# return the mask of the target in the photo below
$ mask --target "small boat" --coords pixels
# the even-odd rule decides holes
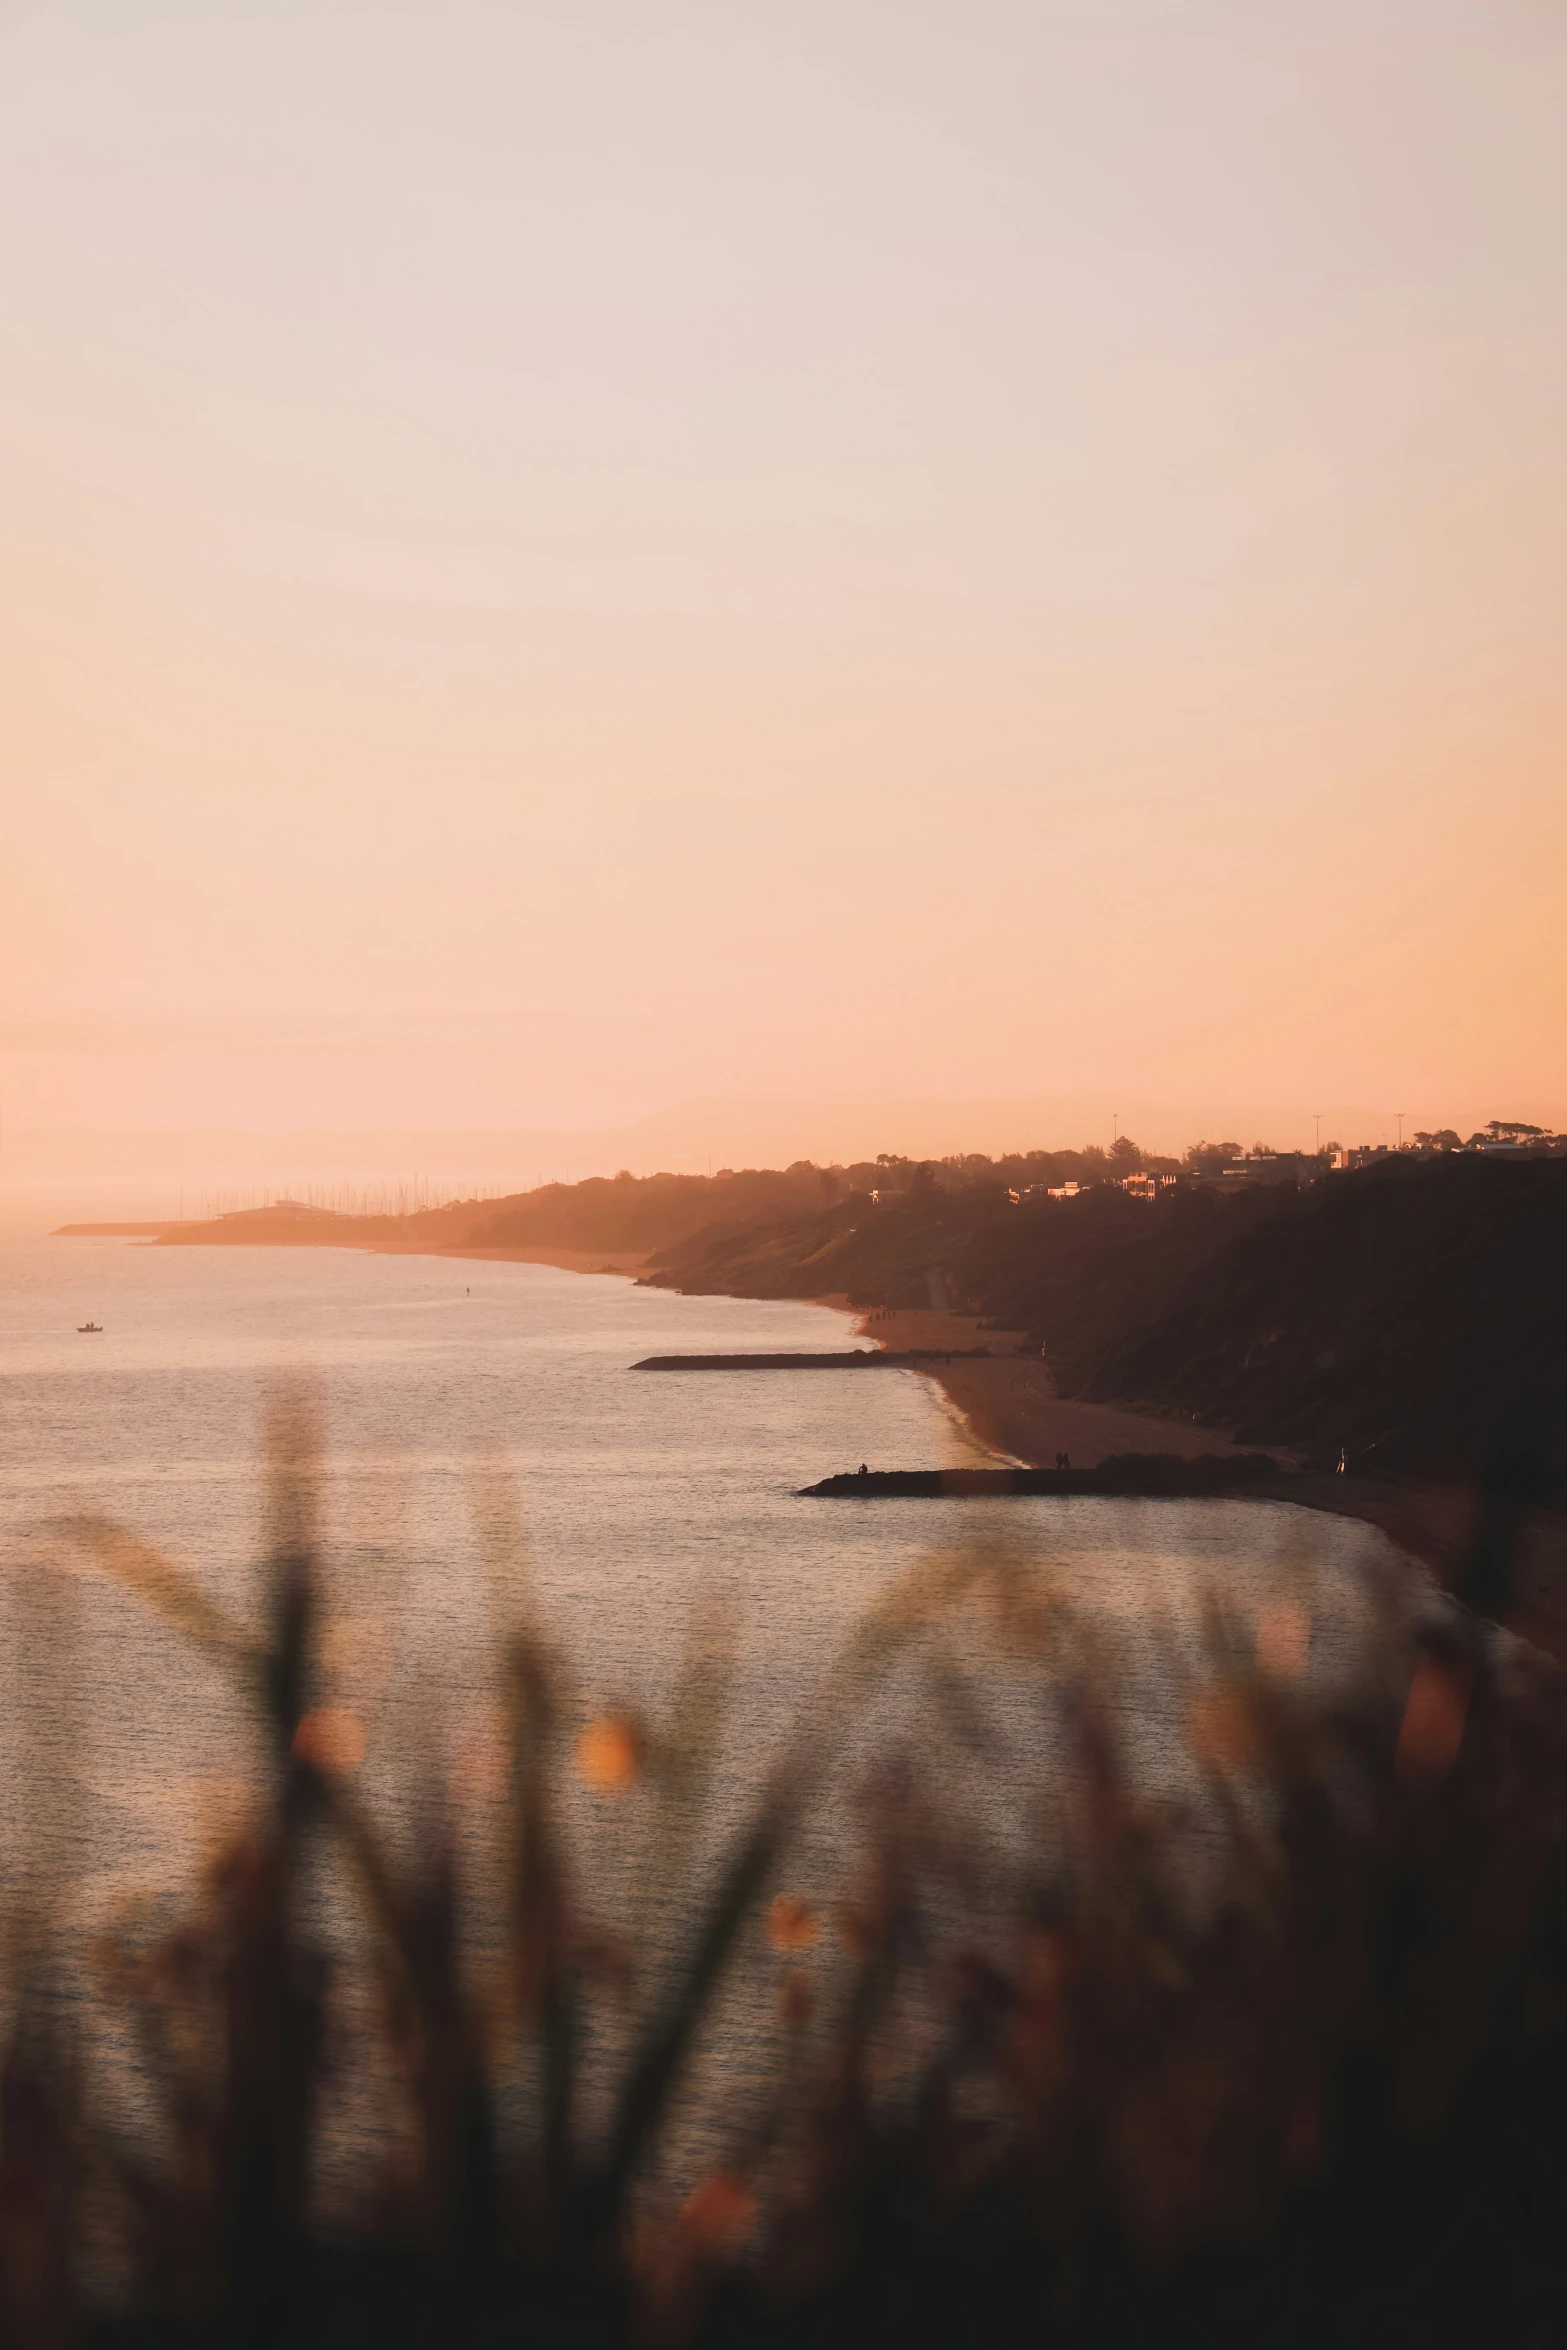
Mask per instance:
[[[77,1326],[78,1334],[97,1333],[101,1334],[103,1326],[90,1319],[87,1323]]]

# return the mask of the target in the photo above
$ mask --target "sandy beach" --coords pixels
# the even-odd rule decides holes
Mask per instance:
[[[1183,1458],[1234,1454],[1238,1448],[1222,1433],[1187,1420],[1062,1398],[1043,1358],[1018,1354],[1022,1334],[987,1330],[978,1319],[959,1314],[879,1308],[861,1317],[860,1331],[884,1349],[951,1347],[955,1358],[929,1369],[983,1449],[1027,1466],[1052,1467],[1059,1452],[1076,1467],[1094,1467],[1112,1454],[1158,1453]],[[976,1359],[969,1350],[986,1345],[994,1350],[993,1360]]]

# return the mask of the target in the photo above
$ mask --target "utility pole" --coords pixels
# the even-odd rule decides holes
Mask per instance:
[[[1401,1153],[1402,1147],[1402,1122],[1405,1114],[1401,1110],[1396,1116],[1398,1124],[1398,1149]]]
[[[1315,1147],[1315,1155],[1320,1157],[1321,1146],[1320,1141],[1320,1127],[1323,1114],[1321,1112],[1313,1113],[1315,1125],[1316,1140]]]

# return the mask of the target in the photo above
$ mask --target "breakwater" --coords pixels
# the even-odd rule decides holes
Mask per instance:
[[[927,1368],[952,1361],[982,1359],[1006,1360],[985,1347],[966,1349],[913,1349],[897,1351],[854,1349],[826,1352],[683,1354],[648,1357],[630,1367],[639,1371],[801,1371],[875,1368]]]
[[[833,1475],[802,1490],[804,1497],[857,1499],[894,1498],[930,1499],[1096,1495],[1163,1498],[1212,1497],[1287,1481],[1289,1475],[1271,1455],[1257,1453],[1232,1456],[1204,1455],[1189,1460],[1167,1455],[1115,1455],[1091,1469],[1043,1469],[1016,1467],[862,1471]]]

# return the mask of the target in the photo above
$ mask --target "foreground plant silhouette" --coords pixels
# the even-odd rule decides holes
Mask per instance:
[[[270,1804],[213,1870],[209,1907],[148,1950],[101,1953],[111,1990],[136,2023],[165,2117],[164,2158],[132,2157],[99,2118],[68,2014],[40,1982],[40,1921],[15,1938],[13,2023],[0,2091],[0,2281],[10,2342],[777,2343],[1549,2342],[1567,2337],[1567,1763],[1558,1675],[1456,1614],[1413,1627],[1391,1592],[1354,1694],[1324,1708],[1302,1693],[1302,1625],[1286,1606],[1245,1636],[1216,1609],[1186,1722],[1205,1785],[1203,1898],[1192,1896],[1193,1829],[1140,1797],[1117,1759],[1115,1678],[1084,1622],[1034,1569],[984,1553],[921,1564],[854,1633],[692,1917],[682,1961],[647,1984],[606,2126],[585,2126],[585,2037],[630,1957],[595,1923],[560,1820],[563,1777],[574,1766],[607,1794],[648,1772],[654,1795],[643,1895],[680,1884],[719,1750],[729,1633],[720,1610],[696,1626],[663,1731],[606,1713],[571,1741],[560,1670],[531,1611],[504,1489],[488,1488],[480,1515],[502,1643],[510,1779],[504,1984],[477,1980],[463,1944],[456,1845],[438,1809],[415,1867],[399,1869],[353,1790],[354,1722],[314,1701],[319,1582],[309,1427],[295,1411],[275,1431],[268,1636],[249,1641],[167,1563],[114,1528],[79,1521],[69,1538],[244,1680],[266,1729]],[[324,2231],[312,2203],[333,1994],[304,1881],[323,1859],[354,1886],[383,1973],[385,2053],[411,2104],[413,2160],[378,2175],[368,2147],[357,2229]],[[988,1737],[946,1631],[980,1622],[999,1660],[1055,1677],[1064,1723],[1060,1801],[998,1838],[951,1797]],[[772,2085],[736,2093],[726,2148],[687,2194],[672,2194],[657,2159],[716,1991],[766,1929],[781,2051]],[[924,1673],[920,1738],[874,1781],[864,1856],[831,1918],[789,1884],[790,1843],[877,1684],[912,1658]],[[520,2136],[502,2111],[518,2069],[530,2087]]]

